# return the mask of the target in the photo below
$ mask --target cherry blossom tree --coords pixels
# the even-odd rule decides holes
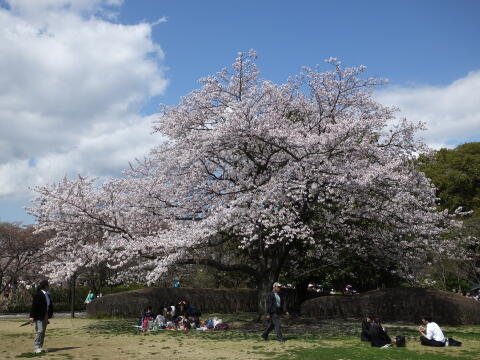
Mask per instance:
[[[38,280],[38,271],[41,266],[46,260],[42,250],[47,237],[52,235],[47,232],[40,234],[34,234],[34,230],[31,226],[26,227],[16,223],[0,223],[0,295],[5,295],[3,298],[0,296],[0,310],[4,310],[10,303],[14,301],[17,290],[23,285],[30,285],[36,280]]]
[[[39,231],[54,230],[57,235],[48,242],[48,250],[59,256],[47,266],[54,279],[70,275],[78,268],[105,262],[115,270],[119,280],[156,282],[169,267],[190,264],[210,265],[224,271],[239,271],[251,275],[259,286],[259,308],[265,294],[286,266],[301,268],[305,257],[313,258],[319,263],[325,262],[341,249],[357,254],[389,259],[407,274],[410,265],[422,260],[428,248],[447,249],[445,233],[453,226],[460,226],[446,213],[436,211],[435,189],[427,178],[413,166],[412,158],[429,149],[414,135],[423,125],[395,119],[395,110],[375,102],[370,92],[384,80],[360,77],[365,67],[344,68],[335,58],[327,61],[330,71],[321,72],[319,68],[307,68],[284,84],[278,85],[260,78],[253,52],[240,53],[232,67],[202,79],[200,88],[190,93],[175,106],[164,106],[153,130],[165,139],[129,168],[122,179],[111,179],[99,184],[98,179],[83,177],[37,188],[38,195],[30,212],[37,217]]]

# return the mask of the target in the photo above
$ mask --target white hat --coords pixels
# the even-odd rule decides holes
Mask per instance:
[[[278,282],[274,282],[276,283],[273,283],[273,287],[282,287],[282,284]]]

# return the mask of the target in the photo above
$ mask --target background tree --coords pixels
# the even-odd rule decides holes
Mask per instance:
[[[440,209],[446,209],[452,212],[460,207],[471,213],[463,218],[463,226],[455,236],[463,241],[457,244],[457,256],[453,259],[437,253],[431,254],[431,261],[434,266],[434,277],[444,290],[453,288],[457,289],[461,288],[465,289],[471,285],[480,284],[480,142],[473,142],[457,146],[455,149],[440,149],[431,156],[423,156],[419,158],[419,170],[423,171],[432,182],[438,190],[436,195],[440,198],[438,205]]]
[[[214,267],[221,271],[243,272],[253,279],[259,288],[259,310],[263,307],[263,295],[279,277],[285,266],[303,266],[306,253],[320,264],[331,254],[344,251],[365,259],[374,256],[386,258],[399,265],[398,270],[408,273],[409,264],[422,261],[430,248],[446,249],[447,238],[442,236],[454,223],[446,212],[437,212],[433,188],[423,174],[416,170],[411,159],[426,147],[414,137],[420,125],[394,120],[394,110],[373,101],[370,90],[384,81],[360,78],[365,67],[343,68],[336,59],[328,60],[334,70],[326,72],[308,68],[285,84],[277,85],[260,78],[255,63],[255,53],[246,54],[240,53],[231,70],[224,69],[215,76],[209,76],[201,80],[201,87],[184,97],[178,105],[164,107],[153,129],[168,138],[128,170],[124,179],[112,179],[98,186],[95,179],[80,178],[38,188],[39,196],[30,212],[37,217],[39,230],[55,230],[57,236],[48,242],[48,251],[64,251],[65,258],[49,265],[54,278],[73,271],[80,263],[104,261],[117,272],[118,279],[155,283],[170,266],[193,264]]]
[[[0,223],[0,292],[4,297],[0,307],[5,307],[13,299],[18,288],[22,285],[24,286],[33,284],[38,278],[40,269],[45,259],[43,252],[44,245],[49,233],[35,234],[33,227],[24,227],[16,223]]]
[[[287,266],[281,275],[281,281],[285,283],[291,283],[295,285],[300,298],[305,298],[307,294],[307,288],[309,283],[321,285],[324,293],[329,293],[331,289],[342,292],[347,284],[353,285],[354,289],[361,292],[381,288],[398,286],[406,282],[404,273],[399,265],[391,258],[383,258],[372,253],[368,256],[361,256],[351,252],[347,249],[342,249],[334,256],[330,256],[320,262],[318,258],[312,257],[305,258],[300,266]]]
[[[473,142],[457,146],[455,149],[441,149],[436,152],[430,157],[425,156],[420,158],[421,164],[419,170],[423,171],[432,181],[438,190],[437,194],[439,198],[439,206],[443,209],[448,209],[452,211],[462,206],[464,209],[474,211],[474,216],[479,216],[480,208],[480,142]]]

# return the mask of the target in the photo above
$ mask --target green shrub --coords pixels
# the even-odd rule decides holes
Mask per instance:
[[[20,289],[14,294],[12,294],[13,298],[8,299],[8,303],[2,311],[9,313],[22,313],[29,312],[30,310],[34,289]],[[50,290],[52,299],[53,300],[55,312],[67,312],[71,310],[71,289],[67,287],[51,286]],[[86,307],[85,300],[88,293],[91,288],[84,286],[78,286],[75,290],[75,311],[84,311]],[[103,287],[99,290],[103,295],[110,294],[143,288],[145,286],[138,284],[128,284],[112,287]]]

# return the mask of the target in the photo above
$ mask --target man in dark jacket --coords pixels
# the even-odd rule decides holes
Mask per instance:
[[[368,332],[372,348],[373,347],[381,347],[379,348],[391,346],[394,342],[388,335],[383,327],[380,322],[374,322],[370,323],[369,331]]]
[[[35,324],[35,331],[36,331],[34,343],[35,351],[36,353],[40,353],[44,351],[42,348],[44,343],[45,333],[49,318],[53,317],[53,304],[51,299],[48,293],[49,285],[48,280],[42,280],[39,285],[36,293],[33,297],[32,305],[30,313],[30,321]]]
[[[266,301],[266,315],[269,323],[262,335],[262,338],[266,341],[271,330],[275,329],[276,337],[279,342],[285,342],[281,332],[280,323],[280,316],[283,314],[289,315],[288,314],[286,307],[285,299],[280,296],[281,287],[282,285],[277,282],[273,284],[273,291],[268,294]]]
[[[374,320],[373,316],[369,315],[362,321],[361,341],[366,341],[370,342],[371,341],[369,332],[371,324],[374,323]]]

